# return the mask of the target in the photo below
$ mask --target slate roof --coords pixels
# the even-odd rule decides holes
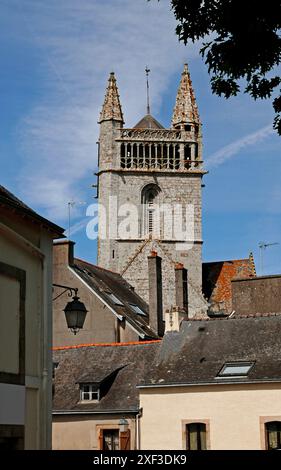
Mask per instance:
[[[89,411],[102,412],[114,410],[115,412],[122,411],[129,411],[136,412],[139,407],[138,391],[136,386],[141,380],[153,361],[160,342],[158,341],[142,342],[134,344],[123,343],[118,343],[114,345],[106,346],[102,344],[91,347],[75,347],[55,349],[53,360],[59,364],[55,372],[53,408],[54,412],[71,411]],[[103,380],[111,373],[112,379],[109,389],[99,402],[92,402],[80,403],[79,381],[83,381],[83,377],[87,376],[98,382]]]
[[[281,382],[281,315],[263,317],[210,319],[201,321],[191,320],[183,322],[180,333],[172,332],[165,335],[153,363],[141,385],[162,385],[183,384],[192,385],[203,384],[242,383],[270,381],[276,381]],[[217,375],[226,362],[256,362],[247,377],[217,378]]]
[[[33,221],[38,223],[54,233],[60,237],[58,238],[63,238],[64,229],[46,219],[38,214],[9,191],[4,187],[0,185],[0,207],[3,206],[14,211],[18,214],[26,217]]]
[[[164,129],[164,128],[154,117],[149,114],[146,114],[134,127],[134,128],[149,129]]]
[[[112,307],[116,313],[125,318],[128,323],[136,330],[143,339],[156,339],[158,337],[149,326],[149,309],[147,303],[134,291],[132,286],[119,274],[92,264],[88,263],[85,261],[75,258],[74,263],[71,267],[82,280],[91,288],[108,304]],[[114,294],[124,305],[116,305],[113,300],[109,297],[110,293]],[[146,315],[137,314],[133,309],[131,305],[137,305]]]
[[[247,279],[255,277],[255,269],[254,264],[250,257],[246,259],[232,260],[209,262],[202,263],[202,289],[204,295],[211,305],[210,310],[212,312],[217,312],[222,311],[229,314],[232,310],[232,294],[231,281],[236,278],[243,279]]]

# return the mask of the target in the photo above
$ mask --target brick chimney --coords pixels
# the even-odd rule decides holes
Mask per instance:
[[[151,253],[148,257],[148,266],[149,288],[149,325],[154,332],[160,336],[163,336],[164,332],[163,312],[162,295],[162,271],[161,267],[162,261],[161,257],[158,256],[156,251],[151,251]]]
[[[175,268],[175,287],[176,305],[180,310],[185,311],[187,315],[188,313],[188,275],[186,267],[185,269],[182,263],[176,263]]]
[[[56,265],[73,265],[74,255],[74,248],[75,242],[68,240],[61,240],[63,241],[54,242],[53,247],[53,264]]]

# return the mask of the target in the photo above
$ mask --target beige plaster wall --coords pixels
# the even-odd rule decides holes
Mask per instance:
[[[184,421],[206,422],[209,428],[209,448],[213,450],[252,450],[264,448],[265,444],[263,423],[267,420],[281,419],[281,384],[257,384],[253,385],[231,385],[191,387],[180,387],[156,389],[141,389],[140,399],[143,415],[141,419],[141,449],[185,449],[184,434]]]
[[[0,210],[0,261],[14,267],[25,271],[26,275],[25,322],[25,414],[24,424],[25,444],[25,449],[45,449],[51,447],[51,357],[52,331],[52,244],[53,238],[52,234],[43,228],[26,220]],[[10,337],[11,346],[18,340],[14,337]],[[6,299],[9,292],[6,288]],[[15,330],[15,336],[19,333]],[[1,286],[5,288],[5,283]]]
[[[93,415],[64,415],[66,416],[53,415],[53,450],[99,450],[99,429],[119,429],[119,424],[120,417],[108,416],[105,420],[101,416]],[[134,449],[136,437],[135,432],[135,420],[124,415],[120,416],[127,419],[131,435],[131,449]]]

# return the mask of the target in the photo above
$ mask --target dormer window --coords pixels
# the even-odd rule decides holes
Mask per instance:
[[[88,383],[89,384],[80,384],[80,400],[83,401],[99,401],[100,399],[100,391],[97,385]]]

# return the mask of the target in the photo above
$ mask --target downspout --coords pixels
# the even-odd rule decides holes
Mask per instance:
[[[142,416],[142,408],[140,408],[138,413],[136,414],[135,421],[135,448],[136,450],[140,450],[141,449],[140,432],[140,419]]]
[[[42,399],[41,418],[41,427],[43,422],[43,430],[41,438],[41,449],[47,450],[52,448],[52,384],[51,380],[52,348],[52,285],[52,264],[48,266],[46,256],[42,260],[42,290],[42,299],[43,309],[42,313],[43,317],[42,322],[41,331],[43,343],[42,362],[42,394],[40,398]],[[50,245],[52,247],[52,243],[44,237],[42,241],[44,245],[42,248],[47,253]],[[52,249],[50,251],[50,263],[52,263]]]
[[[45,259],[42,259],[41,267],[42,271],[42,294],[41,292],[42,306],[43,308],[41,314],[41,338],[43,342],[43,348],[41,361],[42,379],[42,390],[40,395],[39,393],[40,398],[41,408],[40,412],[41,432],[39,448],[43,450],[48,448],[47,443],[47,434],[46,429],[48,418],[46,412],[48,405],[47,393],[48,393],[47,387],[48,379],[48,371],[46,361],[47,356],[46,349],[48,346],[46,335],[47,327],[46,322],[47,312],[46,285],[46,265]]]

